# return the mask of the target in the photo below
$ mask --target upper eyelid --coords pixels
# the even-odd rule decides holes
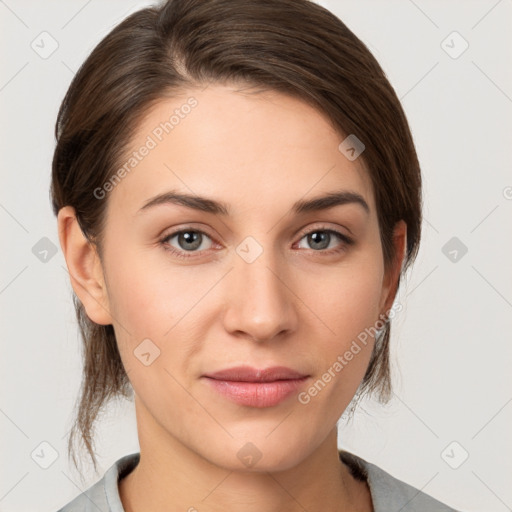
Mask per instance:
[[[337,233],[350,239],[350,235],[347,235],[341,232],[340,228],[335,228],[325,225],[314,227],[301,229],[297,235],[302,237],[313,232],[318,231],[328,231]]]

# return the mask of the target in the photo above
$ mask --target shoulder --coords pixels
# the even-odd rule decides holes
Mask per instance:
[[[116,461],[106,472],[102,478],[63,507],[56,512],[124,512],[119,496],[118,483],[118,479],[125,474],[131,471],[137,464],[140,458],[140,453],[137,452],[124,456]]]
[[[356,455],[339,449],[340,459],[349,466],[353,475],[357,478],[367,480],[371,494],[375,512],[388,512],[392,510],[399,510],[402,512],[458,512],[458,511],[424,493],[420,490],[396,478],[378,466],[367,461]]]
[[[93,511],[110,512],[110,510],[106,498],[104,490],[104,476],[103,478],[90,487],[75,498],[70,502],[56,512],[91,512]]]

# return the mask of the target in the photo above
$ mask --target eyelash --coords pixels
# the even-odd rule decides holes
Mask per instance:
[[[336,254],[346,250],[346,246],[350,246],[354,244],[354,240],[347,236],[333,229],[321,226],[309,231],[302,233],[299,239],[299,241],[310,234],[318,232],[330,233],[338,237],[342,243],[338,248],[327,250],[316,250],[311,249],[311,251],[328,255]],[[189,232],[199,233],[213,240],[207,233],[201,230],[190,227],[165,235],[159,242],[163,246],[164,250],[168,251],[180,259],[188,259],[198,257],[194,255],[184,255],[185,251],[180,251],[169,246],[167,242],[173,237],[182,233]],[[204,251],[193,251],[191,254],[199,253]]]

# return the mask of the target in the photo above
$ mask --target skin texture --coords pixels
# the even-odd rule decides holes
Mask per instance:
[[[162,101],[149,111],[133,139],[133,151],[142,146],[154,129],[193,95],[198,103],[103,200],[108,201],[103,262],[82,235],[71,207],[63,207],[58,217],[60,239],[74,288],[89,316],[97,324],[113,324],[122,360],[134,389],[141,458],[139,465],[118,484],[126,512],[174,510],[299,511],[339,510],[372,511],[371,499],[367,485],[354,479],[337,455],[337,421],[351,400],[366,371],[374,341],[371,337],[367,345],[307,404],[299,403],[296,393],[274,407],[258,408],[238,405],[213,390],[202,374],[244,364],[259,368],[283,365],[310,375],[302,391],[319,379],[365,328],[375,325],[379,315],[391,308],[404,253],[406,225],[398,222],[394,238],[398,256],[389,272],[385,272],[372,184],[360,158],[350,162],[337,148],[343,138],[316,109],[299,100],[276,92],[249,94],[225,85],[213,85]],[[156,195],[171,189],[228,203],[232,215],[224,217],[167,203],[139,212],[144,203]],[[291,212],[292,203],[342,189],[362,194],[370,208],[369,214],[355,202],[297,216]],[[331,228],[354,239],[352,246],[332,235],[327,248],[317,248],[306,235]],[[180,229],[204,231],[201,246],[194,250],[176,235],[161,243],[161,239]],[[160,355],[147,367],[133,352],[147,338],[160,349]],[[253,237],[263,252],[250,264],[236,252],[246,237]],[[236,455],[245,444],[252,443],[262,456],[253,467],[245,466]],[[190,257],[182,260],[165,249],[171,247]]]

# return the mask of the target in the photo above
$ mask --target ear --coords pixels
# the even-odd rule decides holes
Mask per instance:
[[[383,286],[380,305],[380,312],[385,313],[391,309],[394,300],[398,289],[398,282],[406,251],[407,231],[407,226],[405,221],[401,220],[395,224],[393,235],[393,242],[395,253],[394,260],[385,274],[383,282]]]
[[[65,206],[59,210],[57,219],[60,244],[65,258],[69,273],[72,287],[85,309],[88,317],[94,322],[101,325],[108,325],[112,323],[112,319],[109,309],[108,296],[100,260],[95,246],[85,238],[76,218],[75,210],[70,206]]]

